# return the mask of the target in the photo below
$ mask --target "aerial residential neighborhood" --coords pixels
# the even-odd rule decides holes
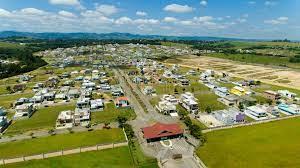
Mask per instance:
[[[293,168],[300,167],[299,141],[300,137],[300,48],[299,15],[295,14],[300,4],[295,0],[248,1],[244,0],[221,2],[216,0],[184,1],[132,1],[52,0],[39,1],[29,0],[25,3],[16,0],[0,1],[0,168],[29,168],[33,167],[46,168],[66,167],[95,168],[276,168]]]

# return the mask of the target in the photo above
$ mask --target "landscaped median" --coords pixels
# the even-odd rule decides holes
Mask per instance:
[[[122,129],[111,129],[107,130],[99,130],[86,132],[56,135],[48,137],[32,139],[28,140],[18,141],[6,143],[0,143],[0,159],[13,158],[34,155],[38,154],[54,152],[82,147],[105,144],[122,142],[126,142],[126,140]]]

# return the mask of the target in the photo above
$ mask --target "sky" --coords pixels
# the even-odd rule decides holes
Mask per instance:
[[[7,31],[9,30],[27,32],[84,32],[103,33],[118,32],[140,34],[186,36],[208,36],[237,38],[258,39],[283,39],[300,40],[300,4],[300,0],[0,0],[0,31]]]

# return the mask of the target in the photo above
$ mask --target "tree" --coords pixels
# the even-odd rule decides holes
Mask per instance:
[[[197,139],[201,139],[202,135],[202,129],[200,128],[201,127],[195,124],[194,124],[192,125],[191,125],[190,129],[192,137],[193,136]]]
[[[119,124],[119,127],[123,127],[126,122],[127,122],[127,118],[123,116],[119,116],[118,115],[117,120]]]
[[[189,127],[192,125],[192,121],[191,121],[190,117],[186,116],[184,119],[184,122],[188,128]]]
[[[13,93],[12,92],[11,86],[7,86],[6,89],[9,93]]]
[[[241,103],[239,103],[238,107],[241,112],[244,108],[244,105]]]
[[[256,85],[261,85],[261,81],[256,81]]]
[[[174,94],[178,94],[178,91],[176,87],[174,89]]]
[[[274,102],[270,99],[267,99],[266,102],[270,105],[274,104],[272,103]]]
[[[212,111],[211,107],[209,106],[207,106],[205,110],[209,115]]]

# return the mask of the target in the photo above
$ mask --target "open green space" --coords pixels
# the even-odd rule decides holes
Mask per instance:
[[[290,63],[288,57],[283,57],[267,56],[251,54],[234,54],[218,53],[214,53],[212,54],[208,54],[207,56],[219,58],[227,59],[235,61],[243,62],[248,63],[254,63],[268,65],[283,66],[287,66],[287,67],[299,69],[300,68],[299,63]]]
[[[61,157],[56,157],[42,160],[38,160],[30,161],[2,166],[4,168],[52,168],[56,167],[63,168],[88,168],[95,167],[100,168],[98,167],[105,168],[132,168],[133,166],[132,160],[129,151],[128,147],[118,147],[118,148],[102,150],[101,151],[85,152],[85,153],[69,155]]]
[[[65,105],[53,106],[39,109],[28,119],[17,120],[13,122],[13,124],[8,127],[8,129],[5,134],[11,135],[12,134],[18,134],[33,130],[46,129],[53,129],[55,126],[56,120],[58,116],[61,111],[72,110],[76,109],[74,104],[67,104],[69,105]]]
[[[295,119],[290,119],[263,124],[243,127],[210,132],[205,134],[207,141],[204,146],[197,148],[197,154],[206,165],[211,168],[239,168],[243,167],[268,168],[273,168],[278,167],[282,168],[299,167],[300,163],[300,142],[299,144],[300,134],[299,128],[300,126],[300,118],[293,118]]]
[[[33,96],[35,94],[31,93],[21,93],[23,94],[18,94],[4,95],[0,96],[0,106],[4,106],[3,107],[8,109],[9,108],[10,108],[12,103],[16,101],[17,99],[25,97],[23,98],[29,98]]]
[[[210,107],[212,111],[217,110],[225,109],[227,107],[226,106],[218,101],[217,100],[218,96],[213,93],[213,92],[209,90],[209,88],[202,84],[198,82],[192,82],[190,86],[186,87],[179,86],[175,86],[172,84],[158,84],[154,86],[156,90],[156,93],[160,95],[165,94],[174,94],[176,90],[178,94],[180,94],[186,92],[192,92],[198,100],[199,105],[201,111],[205,111],[208,107]],[[160,99],[157,97],[150,99],[150,103],[154,106],[157,105]]]
[[[68,134],[61,134],[47,137],[30,139],[28,140],[18,141],[6,143],[0,143],[0,158],[9,158],[21,156],[32,155],[36,154],[52,152],[57,151],[64,149],[69,149],[86,146],[90,146],[92,145],[108,143],[125,141],[125,137],[123,131],[120,129],[111,129],[107,130],[100,130],[85,132],[76,133]]]
[[[118,116],[122,116],[127,118],[129,120],[133,119],[137,116],[136,115],[133,109],[129,108],[116,108],[114,104],[115,103],[109,103],[105,105],[105,107],[103,111],[93,112],[91,114],[91,122],[92,124],[97,123],[111,122],[116,121]]]
[[[271,90],[275,91],[282,90],[290,90],[288,91],[298,94],[296,95],[300,95],[300,89],[294,89],[281,86],[274,85],[262,83],[261,85],[253,89],[253,90],[257,92],[262,93],[266,90]]]
[[[157,161],[155,158],[149,157],[145,155],[144,154],[137,140],[133,140],[132,143],[134,144],[129,146],[131,153],[134,159],[133,160],[135,164],[136,166],[137,164],[139,168],[158,168]]]

